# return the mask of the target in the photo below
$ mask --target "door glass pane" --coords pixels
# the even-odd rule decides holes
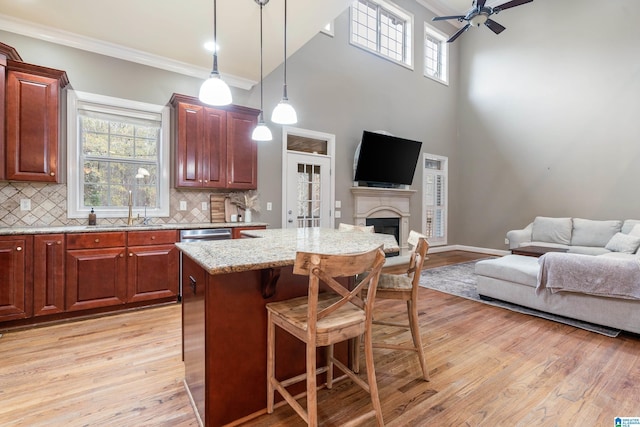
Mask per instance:
[[[321,167],[317,165],[299,163],[297,170],[297,222],[298,228],[316,227],[320,226],[321,183],[320,178]]]

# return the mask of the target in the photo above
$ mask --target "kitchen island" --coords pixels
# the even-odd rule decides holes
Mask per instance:
[[[218,426],[249,419],[266,412],[266,374],[267,316],[265,307],[266,303],[307,295],[308,277],[294,275],[292,271],[296,252],[301,251],[335,254],[357,253],[371,250],[382,245],[385,252],[398,252],[398,244],[393,236],[355,231],[345,232],[332,229],[296,229],[248,230],[243,234],[254,239],[246,239],[177,244],[183,255],[182,281],[183,285],[183,356],[185,364],[185,384],[202,424],[208,426]],[[276,372],[277,376],[291,376],[305,371],[304,344],[278,330]],[[348,362],[347,344],[336,347],[336,354]],[[323,353],[318,353],[319,363],[324,361]]]

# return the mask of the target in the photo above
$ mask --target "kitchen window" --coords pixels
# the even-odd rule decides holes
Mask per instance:
[[[169,107],[69,90],[68,101],[68,218],[85,218],[93,207],[99,217],[127,217],[129,202],[133,205],[134,214],[149,217],[169,217]]]
[[[413,69],[412,54],[412,38],[413,16],[392,3],[384,0],[355,0],[351,7],[351,44],[359,47],[411,69]]]

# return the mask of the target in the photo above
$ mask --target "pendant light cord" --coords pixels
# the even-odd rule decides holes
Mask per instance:
[[[285,100],[287,97],[287,0],[284,0],[284,57],[284,84],[283,93]]]
[[[263,115],[263,5],[261,2],[260,7],[260,78],[261,76],[260,83],[260,114]]]
[[[214,43],[213,64],[213,73],[217,73],[218,71],[217,56],[217,2],[218,1],[214,0],[213,17],[213,21],[214,29],[213,34],[214,38],[213,43]]]

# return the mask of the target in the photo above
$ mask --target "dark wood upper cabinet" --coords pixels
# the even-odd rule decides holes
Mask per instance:
[[[251,138],[251,133],[257,122],[258,110],[240,106],[212,107],[201,104],[196,98],[175,94],[170,98],[174,109],[175,151],[175,187],[180,188],[257,189],[257,145]]]
[[[69,83],[66,73],[60,70],[24,63],[16,52],[9,46],[0,44],[0,114],[1,118],[0,133],[0,179],[24,181],[60,182],[59,157],[61,91]]]

